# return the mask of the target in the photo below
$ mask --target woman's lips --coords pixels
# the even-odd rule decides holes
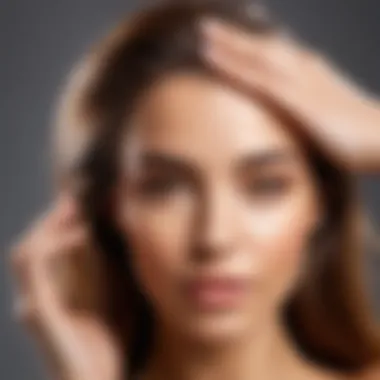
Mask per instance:
[[[190,281],[187,285],[186,289],[186,293],[190,300],[190,302],[198,308],[206,310],[227,309],[238,306],[243,300],[248,288],[248,281],[242,278],[226,277],[205,277]]]

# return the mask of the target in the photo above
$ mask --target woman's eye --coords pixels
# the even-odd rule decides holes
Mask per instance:
[[[153,178],[147,179],[142,182],[140,186],[140,191],[144,196],[153,197],[163,196],[172,194],[177,191],[183,189],[185,185],[183,181],[179,179],[175,178],[167,177],[163,177],[161,178]]]
[[[290,185],[290,181],[286,178],[274,177],[270,177],[268,178],[258,178],[251,181],[248,185],[248,191],[251,195],[256,196],[263,196],[261,197],[270,196],[280,195],[288,189]]]

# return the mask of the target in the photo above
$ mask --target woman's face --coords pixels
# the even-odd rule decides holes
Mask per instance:
[[[282,304],[296,284],[304,265],[309,236],[319,219],[320,206],[313,176],[299,145],[287,128],[267,109],[253,99],[215,80],[189,73],[172,75],[154,86],[139,103],[123,144],[123,170],[117,197],[117,219],[132,248],[132,262],[140,285],[164,326],[203,342],[228,340],[244,336],[275,320]]]

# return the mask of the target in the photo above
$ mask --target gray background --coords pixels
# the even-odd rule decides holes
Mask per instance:
[[[0,124],[1,128],[0,151],[1,184],[0,189],[0,245],[2,249],[0,271],[0,380],[15,380],[22,379],[35,380],[44,378],[42,361],[22,329],[12,320],[11,307],[11,281],[8,269],[8,246],[27,224],[45,205],[50,198],[48,154],[46,150],[53,106],[64,78],[71,66],[87,47],[110,28],[124,13],[136,7],[137,1],[105,0],[0,0]],[[267,0],[271,9],[303,37],[328,54],[347,72],[370,90],[380,94],[380,2],[376,0]],[[379,224],[380,218],[380,182],[372,178],[364,178],[361,183],[366,202],[371,213]],[[375,298],[380,305],[380,281],[374,277],[380,270],[374,268],[374,262],[370,262],[372,276],[368,277]]]

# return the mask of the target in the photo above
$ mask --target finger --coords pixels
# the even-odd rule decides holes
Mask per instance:
[[[262,51],[268,48],[268,42],[274,37],[266,35],[254,38],[253,35],[240,28],[238,28],[221,20],[213,19],[206,19],[201,22],[201,31],[205,39],[205,44],[219,45],[222,47],[228,47],[233,48],[238,51],[244,51],[246,52],[250,50]]]
[[[206,50],[216,48],[221,50],[225,50],[230,54],[234,54],[243,59],[254,62],[257,61],[267,66],[267,69],[286,75],[292,74],[295,70],[303,61],[301,58],[305,57],[304,50],[301,46],[295,44],[291,39],[284,35],[277,33],[262,35],[254,35],[238,28],[220,21],[212,19],[202,23],[202,29],[205,40],[202,50]]]
[[[53,233],[35,236],[26,243],[20,246],[19,251],[13,252],[13,268],[23,290],[34,290],[33,286],[41,284],[50,281],[47,275],[50,272],[52,260],[74,254],[81,248],[87,247],[89,243],[89,232],[87,228],[83,226],[79,226],[65,232],[57,233]]]
[[[302,92],[298,87],[296,83],[290,83],[284,80],[280,80],[277,76],[263,68],[261,64],[257,62],[253,64],[233,55],[229,54],[222,49],[214,48],[207,51],[207,61],[211,68],[234,85],[248,93],[259,93],[275,103],[282,103],[283,106],[293,105],[295,98],[299,97]]]
[[[45,255],[54,248],[54,244],[61,239],[65,233],[65,229],[58,229],[58,224],[63,215],[64,218],[66,216],[61,214],[65,211],[65,205],[46,212],[35,221],[19,238],[16,243],[11,246],[11,262],[12,266],[17,268],[18,266],[23,265],[36,257],[44,256]]]
[[[41,320],[41,316],[51,312],[52,308],[58,308],[62,307],[62,302],[56,288],[57,284],[52,269],[52,257],[59,258],[77,252],[88,244],[88,231],[84,228],[77,228],[63,235],[59,241],[53,237],[45,238],[44,242],[39,242],[38,247],[29,246],[30,251],[28,255],[23,256],[28,260],[19,261],[14,269],[17,279],[17,289],[20,298],[16,305],[16,312],[26,319]],[[39,251],[32,252],[33,248]]]
[[[78,220],[79,222],[79,208],[74,198],[67,194],[63,194],[54,203],[33,221],[30,225],[16,240],[11,246],[12,258],[12,262],[22,260],[22,256],[29,250],[23,248],[33,244],[33,241],[40,239],[40,235],[48,236],[56,230],[59,226],[71,225],[73,221]]]
[[[81,217],[80,212],[79,202],[71,192],[66,192],[61,195],[58,201],[57,210],[55,214],[54,223],[57,228],[62,228],[73,225],[75,223],[82,221]]]

